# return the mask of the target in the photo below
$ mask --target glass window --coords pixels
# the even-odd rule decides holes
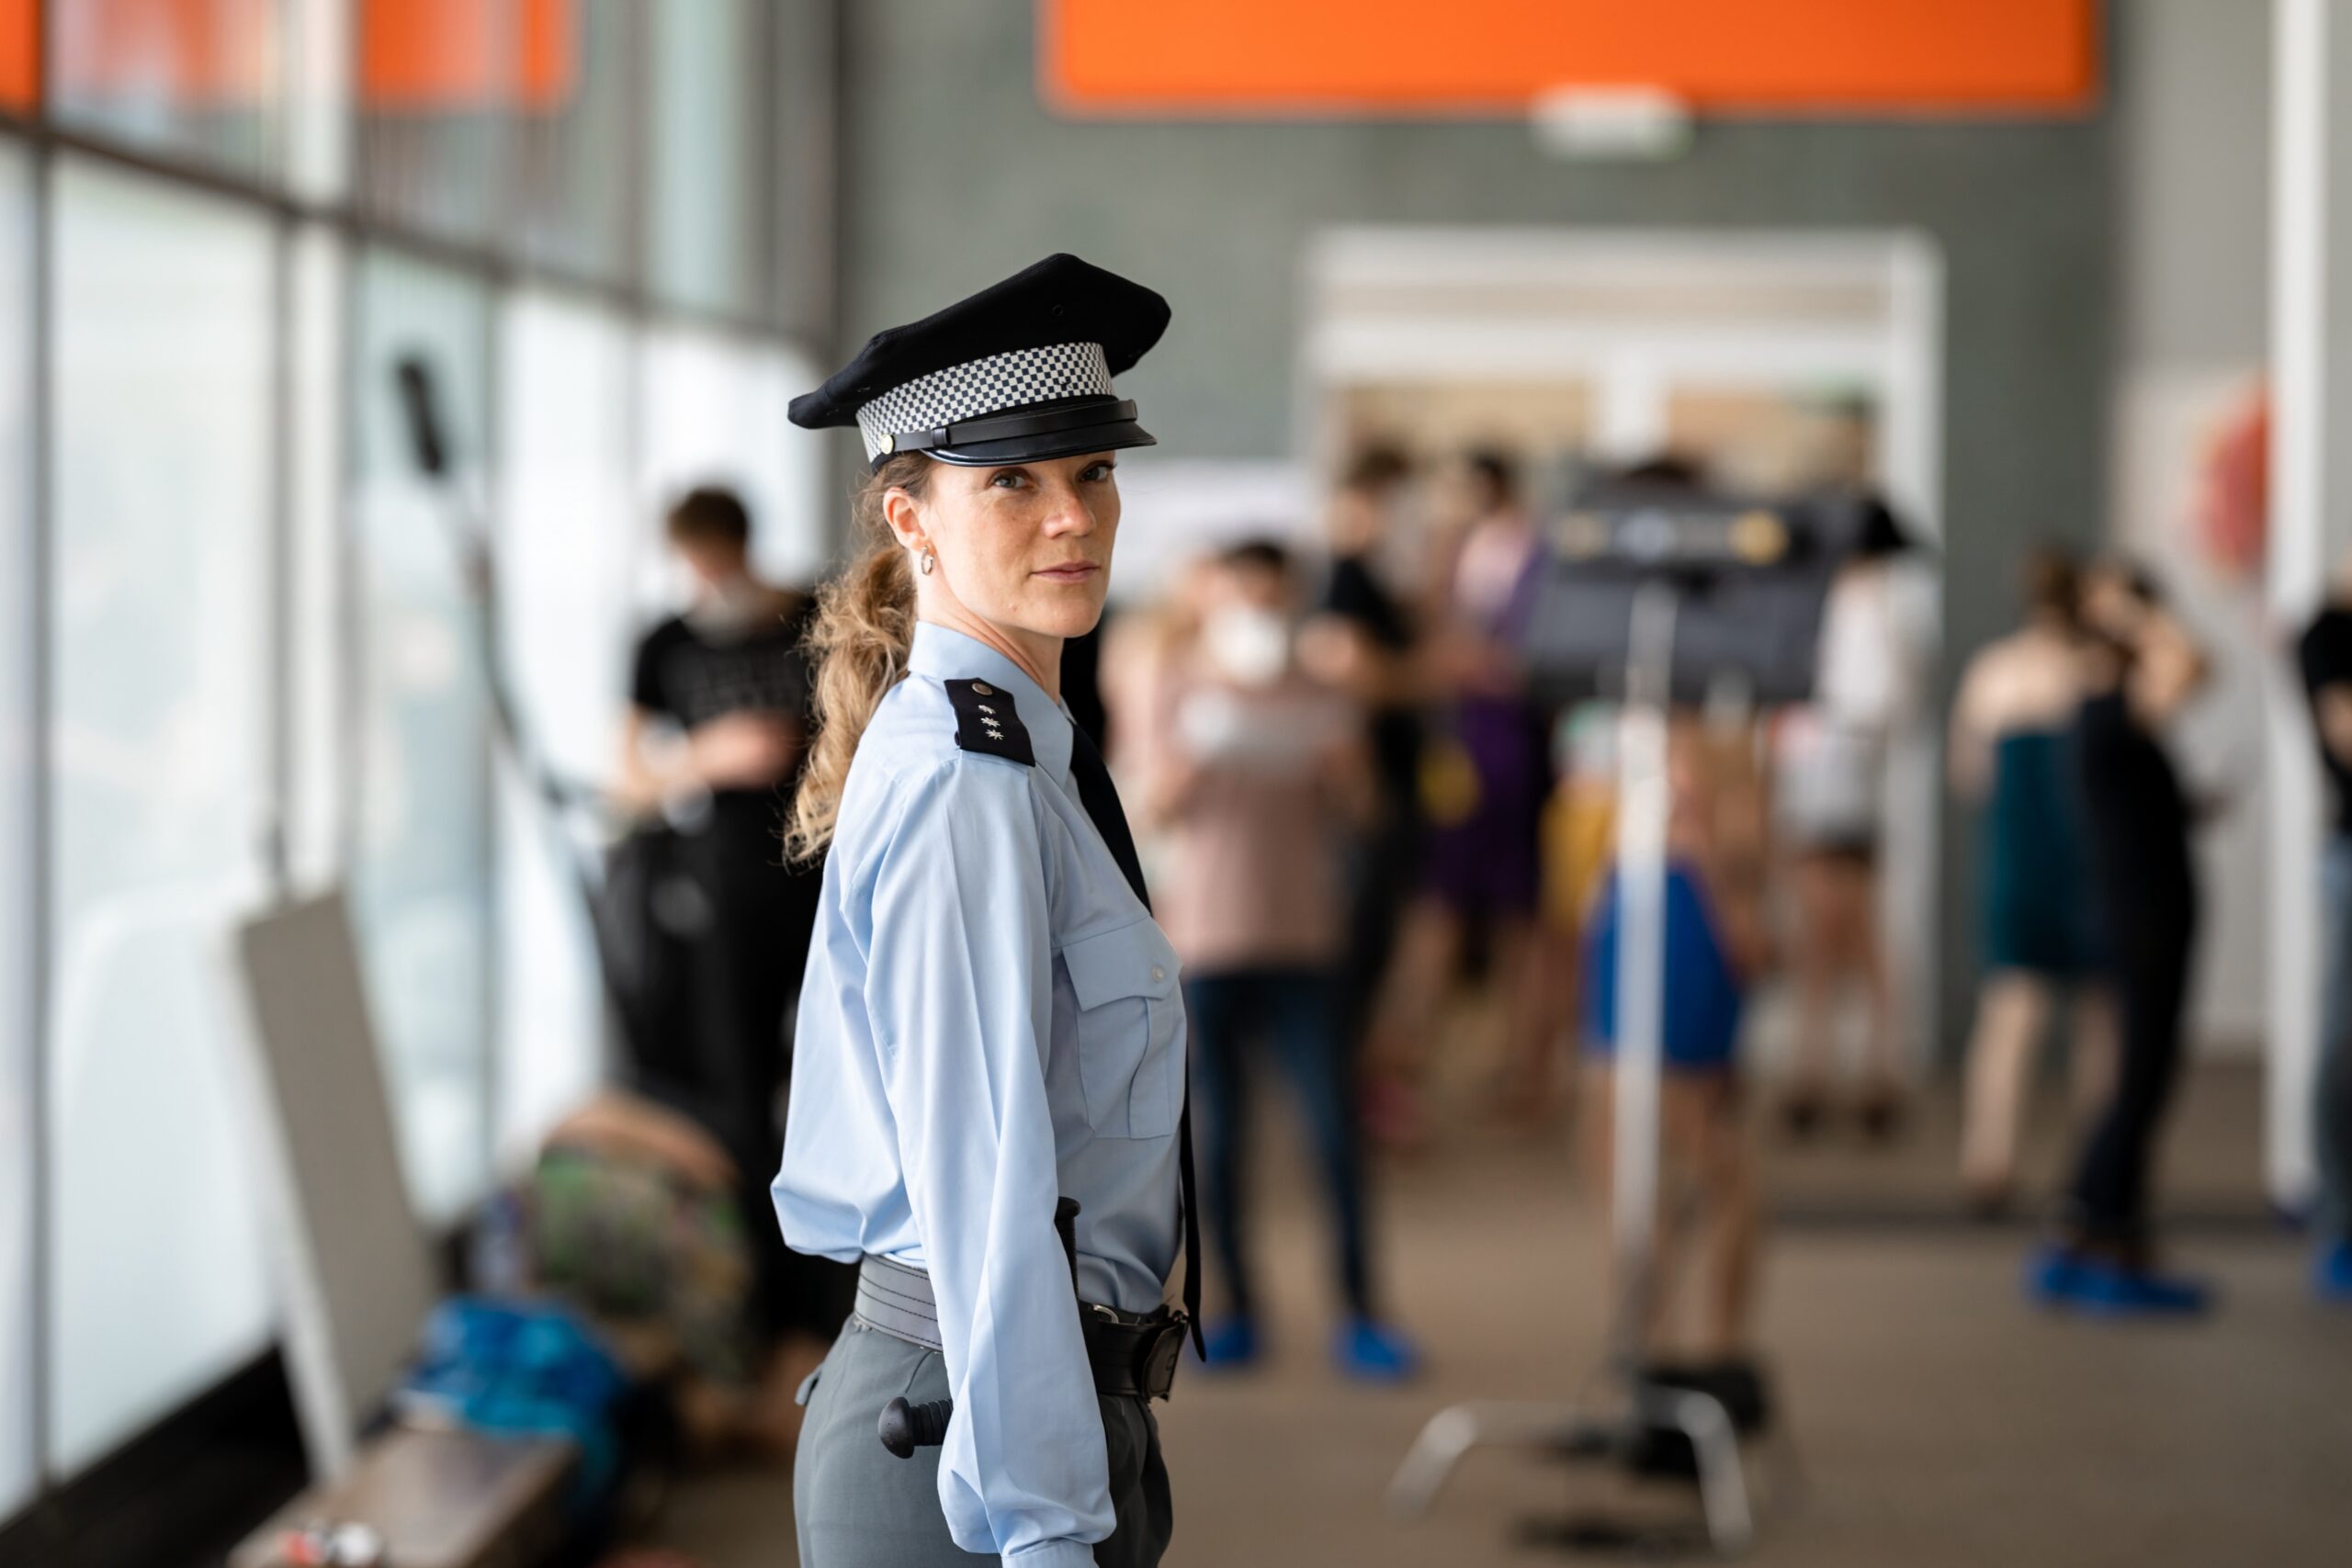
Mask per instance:
[[[630,536],[629,337],[619,318],[540,294],[518,296],[503,315],[500,427],[504,434],[499,539],[500,632],[519,708],[543,761],[560,780],[592,785],[611,778],[627,683]],[[499,840],[501,946],[499,1146],[516,1155],[594,1090],[602,1063],[603,1016],[594,946],[581,900],[582,846],[507,769]]]
[[[820,574],[828,559],[835,519],[825,506],[818,443],[793,439],[786,411],[792,397],[822,375],[800,356],[700,332],[669,330],[649,334],[642,396],[645,516],[635,578],[640,608],[668,607],[679,590],[653,521],[672,500],[695,485],[716,483],[733,487],[745,500],[754,523],[754,560],[763,574],[777,581],[807,585]]]
[[[28,161],[19,145],[0,142],[0,1519],[6,1519],[28,1500],[39,1473],[32,1394],[35,1374],[33,1231],[35,1222],[33,1016],[29,974],[33,930],[30,823],[34,649],[32,547],[29,525],[29,269],[33,228]]]
[[[51,112],[78,129],[173,153],[193,155],[255,179],[272,177],[279,164],[281,63],[286,39],[278,0],[77,0],[45,6],[51,76]]]
[[[833,316],[831,273],[833,195],[838,164],[836,85],[839,70],[835,28],[841,7],[803,0],[786,0],[767,9],[774,33],[769,56],[773,68],[760,90],[769,118],[764,189],[768,192],[770,254],[765,266],[770,297],[765,302],[769,317],[808,341],[830,337]]]
[[[759,307],[767,171],[759,154],[763,98],[756,73],[763,18],[750,0],[669,0],[649,11],[653,26],[650,52],[652,117],[647,201],[647,282],[655,296],[682,306],[749,312]]]
[[[479,240],[503,229],[507,192],[506,121],[526,47],[525,16],[548,17],[562,9],[540,0],[358,0],[358,168],[361,199],[374,212],[451,237]],[[532,43],[560,41],[561,29],[551,23],[529,30]]]
[[[244,1178],[210,957],[222,916],[258,894],[267,746],[272,236],[267,219],[241,206],[66,159],[54,180],[54,461],[50,775],[52,958],[49,1039],[51,1453],[61,1471],[75,1470],[265,1347],[271,1314],[254,1205]]]
[[[475,278],[380,252],[359,264],[353,414],[352,539],[356,559],[360,723],[353,907],[413,1197],[428,1219],[447,1222],[486,1189],[488,1179],[492,939],[491,729],[480,671],[481,601],[469,589],[462,541],[478,536],[483,525],[490,294]],[[424,474],[415,457],[397,374],[403,360],[420,365],[431,378],[450,469],[443,480]]]
[[[633,165],[631,62],[641,54],[637,35],[640,19],[655,9],[630,0],[566,0],[532,30],[548,36],[535,47],[547,60],[540,90],[519,92],[512,130],[516,168],[519,237],[524,254],[532,261],[583,276],[618,281],[629,275],[629,174]]]

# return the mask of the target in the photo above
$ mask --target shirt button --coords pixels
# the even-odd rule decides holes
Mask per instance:
[[[1165,977],[1164,967],[1156,964],[1151,969],[1151,978],[1156,983],[1163,981]]]
[[[972,690],[977,695],[985,696],[993,694],[993,688],[981,682],[975,681],[972,685]]]

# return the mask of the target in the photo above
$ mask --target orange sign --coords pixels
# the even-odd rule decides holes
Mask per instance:
[[[28,116],[37,109],[40,100],[40,45],[39,0],[0,0],[0,110]]]
[[[513,11],[470,0],[365,0],[359,7],[358,96],[368,108],[434,112],[510,107],[543,111],[561,107],[576,86],[579,40],[578,0],[522,0]],[[90,14],[71,59],[59,66],[74,95],[165,93],[176,103],[248,106],[266,102],[278,89],[280,41],[276,9],[265,0],[224,6],[218,0],[146,0]],[[32,114],[43,98],[40,0],[0,0],[0,111]]]
[[[1519,115],[1535,98],[1564,88],[1639,87],[1664,90],[1702,111],[1783,113],[2064,113],[2088,109],[2096,90],[2098,0],[1039,0],[1041,92],[1051,106],[1078,114],[1281,115]]]
[[[360,98],[370,108],[436,111],[503,104],[542,109],[557,107],[570,95],[576,71],[577,28],[574,0],[523,0],[518,15],[472,0],[370,0],[361,7]]]

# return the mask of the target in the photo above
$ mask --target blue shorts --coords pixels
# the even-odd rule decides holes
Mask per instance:
[[[1669,864],[1666,884],[1664,1063],[1669,1069],[1695,1072],[1727,1068],[1735,1059],[1744,1007],[1744,989],[1696,874],[1681,864]],[[1589,1050],[1601,1058],[1613,1055],[1617,1031],[1618,938],[1620,900],[1613,873],[1599,892],[1588,923],[1583,953],[1582,1021]]]

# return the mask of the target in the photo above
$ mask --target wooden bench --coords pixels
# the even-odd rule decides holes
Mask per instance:
[[[339,1482],[307,1489],[240,1545],[230,1558],[230,1568],[282,1568],[277,1546],[285,1534],[318,1522],[365,1524],[382,1535],[388,1568],[538,1568],[561,1542],[563,1493],[577,1458],[577,1449],[566,1440],[531,1437],[496,1438],[463,1430],[394,1427],[364,1446],[349,1472]]]

